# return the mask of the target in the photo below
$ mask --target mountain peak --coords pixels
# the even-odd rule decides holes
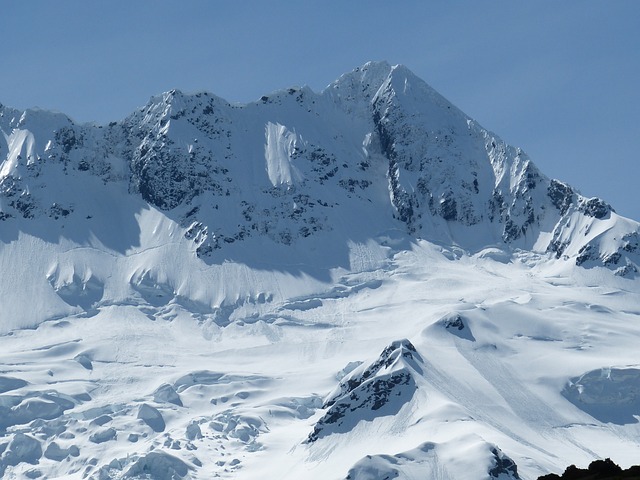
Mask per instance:
[[[122,121],[103,126],[76,124],[64,116],[38,111],[0,110],[0,430],[0,477],[5,478],[256,478],[436,478],[534,478],[560,464],[623,452],[627,459],[638,459],[637,422],[640,372],[637,368],[640,223],[618,216],[604,200],[583,198],[571,185],[547,178],[521,149],[510,146],[463,114],[405,67],[373,61],[346,74],[318,95],[306,87],[281,90],[246,105],[232,105],[208,93],[186,94],[176,89],[159,95]]]
[[[322,93],[330,96],[335,102],[346,103],[370,102],[378,90],[388,78],[393,68],[387,61],[380,61],[378,62],[369,62],[349,72],[342,75],[335,81],[328,86]]]
[[[634,224],[617,221],[612,209],[599,199],[586,200],[570,187],[545,177],[520,149],[509,146],[466,116],[405,67],[384,62],[370,62],[345,74],[318,95],[306,88],[285,90],[240,109],[209,93],[186,94],[176,89],[160,95],[123,121],[105,128],[74,125],[69,119],[33,110],[20,114],[10,126],[4,118],[0,150],[2,154],[2,218],[35,217],[37,212],[58,216],[57,211],[82,202],[72,196],[79,176],[89,172],[109,186],[111,181],[124,182],[130,194],[167,213],[180,227],[198,259],[208,262],[220,261],[229,252],[240,248],[265,236],[276,251],[294,244],[320,243],[322,269],[332,268],[341,263],[332,252],[342,251],[345,232],[334,225],[347,225],[347,237],[376,238],[379,232],[399,228],[416,239],[457,246],[472,254],[486,248],[523,249],[589,266],[604,265],[621,274],[632,276],[637,268]],[[45,172],[66,180],[48,185]],[[305,255],[301,249],[299,263],[306,264]]]

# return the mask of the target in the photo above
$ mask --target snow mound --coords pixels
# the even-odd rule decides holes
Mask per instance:
[[[146,479],[151,478],[155,480],[175,480],[185,478],[192,468],[183,461],[176,457],[164,452],[151,452],[139,458],[121,478],[124,479]]]
[[[117,431],[111,427],[106,429],[100,430],[93,434],[89,437],[89,441],[90,441],[96,444],[99,444],[114,440],[117,438]]]
[[[50,281],[56,292],[68,305],[81,307],[84,310],[88,310],[98,302],[100,301],[104,293],[104,287],[102,283],[94,277],[87,279],[83,279],[74,273],[73,277],[68,281],[55,280],[51,277]]]
[[[515,462],[497,447],[483,441],[474,441],[470,448],[458,448],[446,443],[441,444],[430,442],[426,442],[414,449],[393,455],[380,454],[376,455],[368,455],[356,463],[348,472],[345,480],[384,480],[418,478],[436,478],[448,480],[456,480],[480,478],[478,468],[484,465],[486,469],[484,478],[506,480],[520,480]],[[452,464],[447,461],[450,455],[458,456],[452,467],[446,467]]]
[[[475,342],[476,340],[469,325],[469,320],[459,313],[455,312],[446,315],[441,318],[423,332],[423,335],[432,335],[444,331],[459,338]]]

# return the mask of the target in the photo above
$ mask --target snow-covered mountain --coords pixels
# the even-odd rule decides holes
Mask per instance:
[[[102,126],[76,124],[65,115],[36,110],[22,112],[0,105],[0,393],[0,469],[6,478],[256,478],[376,479],[381,478],[529,478],[608,456],[623,465],[639,459],[640,372],[635,346],[640,336],[639,223],[617,215],[604,200],[582,197],[573,187],[543,175],[525,154],[477,124],[404,67],[368,63],[339,78],[319,94],[305,87],[276,92],[248,105],[233,105],[208,93],[186,95],[176,90],[160,95],[122,121]]]

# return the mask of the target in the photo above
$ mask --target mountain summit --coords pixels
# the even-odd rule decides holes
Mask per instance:
[[[64,115],[38,110],[19,111],[0,105],[0,292],[0,346],[6,346],[0,390],[0,470],[15,475],[111,478],[202,478],[250,473],[261,455],[295,449],[294,461],[272,478],[298,478],[312,462],[320,478],[410,478],[415,474],[458,479],[468,471],[497,478],[518,478],[518,471],[543,474],[557,467],[607,449],[590,440],[587,424],[593,416],[598,429],[620,419],[619,431],[607,433],[629,452],[638,452],[637,440],[621,440],[636,412],[633,402],[624,413],[597,413],[608,406],[587,407],[602,361],[609,348],[600,314],[609,311],[616,322],[637,314],[637,275],[640,262],[640,224],[618,215],[603,199],[582,197],[575,188],[544,175],[521,149],[510,146],[463,113],[404,66],[372,61],[342,76],[318,94],[306,87],[281,90],[239,106],[208,93],[186,94],[176,89],[157,96],[122,121],[101,126],[76,124]],[[544,361],[529,376],[524,365],[555,349],[572,361],[560,372],[548,372]],[[621,347],[614,371],[624,379],[626,399],[634,396],[632,357]],[[604,284],[608,305],[594,305],[586,290]],[[600,352],[582,364],[566,348]],[[570,458],[557,459],[543,440],[546,436]],[[450,421],[472,424],[468,431],[443,425]],[[566,299],[557,293],[562,284],[573,286]],[[442,432],[431,439],[424,424]],[[587,314],[589,327],[572,323]],[[232,459],[217,454],[228,448],[235,453]],[[360,441],[364,436],[380,434],[380,440]],[[468,460],[455,460],[458,448]],[[535,411],[545,419],[536,427]],[[558,324],[546,317],[553,310]]]
[[[101,183],[91,190],[93,197],[100,197],[99,208],[106,211],[112,191],[126,189],[133,201],[142,201],[176,221],[184,230],[198,256],[210,264],[224,258],[230,244],[255,239],[277,249],[278,245],[305,244],[313,236],[335,251],[346,233],[336,225],[348,225],[348,238],[374,238],[381,230],[398,229],[419,238],[476,252],[491,246],[510,252],[516,248],[567,259],[585,266],[605,265],[620,275],[634,275],[637,270],[638,225],[622,220],[604,200],[584,198],[565,183],[545,177],[522,150],[508,145],[454,107],[407,68],[382,62],[367,64],[343,76],[318,95],[306,88],[282,90],[251,104],[238,106],[206,93],[187,95],[175,90],[156,97],[123,121],[102,127],[76,125],[62,115],[38,111],[19,112],[2,108],[0,151],[3,161],[0,173],[1,217],[9,228],[13,220],[47,217],[83,225],[105,221],[88,204],[82,213],[76,211],[85,200],[80,184]],[[331,261],[318,267],[336,267]]]

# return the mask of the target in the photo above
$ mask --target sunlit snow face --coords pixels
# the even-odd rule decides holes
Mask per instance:
[[[265,154],[266,168],[269,180],[274,187],[285,185],[293,185],[302,181],[303,176],[299,169],[295,166],[294,161],[296,151],[304,148],[304,141],[297,135],[282,125],[269,122],[265,127]]]

